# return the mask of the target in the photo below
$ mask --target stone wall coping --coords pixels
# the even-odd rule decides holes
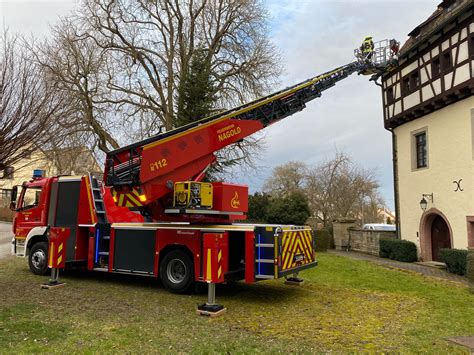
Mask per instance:
[[[343,218],[337,218],[333,220],[333,223],[355,223],[356,221],[355,219]]]
[[[395,233],[396,231],[378,230],[376,230],[364,229],[360,227],[352,226],[353,227],[348,227],[349,230],[354,231],[368,232],[373,233]]]

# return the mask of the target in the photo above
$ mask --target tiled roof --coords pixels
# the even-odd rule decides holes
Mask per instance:
[[[474,0],[445,0],[440,3],[435,11],[423,22],[416,27],[408,34],[410,37],[403,45],[400,51],[400,56],[407,52],[417,44],[421,43],[425,40],[436,30],[442,25],[459,14],[469,6],[474,5]]]

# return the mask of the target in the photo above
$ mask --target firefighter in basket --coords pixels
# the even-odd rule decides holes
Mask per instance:
[[[371,36],[366,36],[360,48],[362,54],[365,59],[369,61],[371,60],[374,52],[374,44],[373,40]]]

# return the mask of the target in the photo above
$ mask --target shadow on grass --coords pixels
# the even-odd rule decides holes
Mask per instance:
[[[242,281],[234,282],[227,284],[218,284],[216,290],[217,298],[223,298],[227,299],[238,298],[239,302],[248,303],[252,303],[266,301],[271,301],[272,303],[287,302],[288,298],[295,297],[302,292],[300,286],[292,286],[284,285],[283,279],[279,280],[267,281],[262,281],[252,284],[247,284]],[[105,283],[127,287],[145,288],[146,289],[154,288],[159,292],[166,292],[158,278],[148,276],[88,271],[69,269],[60,273],[60,278],[68,282],[83,281],[87,281],[91,283]],[[197,281],[196,286],[191,294],[201,296],[207,298],[207,285]],[[44,276],[45,280],[48,276]],[[184,295],[189,297],[189,294]]]

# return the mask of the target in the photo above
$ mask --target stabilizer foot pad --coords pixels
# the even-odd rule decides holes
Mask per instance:
[[[54,283],[47,283],[41,284],[41,289],[53,289],[62,287],[66,285],[66,283],[60,282],[56,282]]]
[[[198,315],[205,316],[213,318],[218,317],[225,313],[227,309],[223,307],[225,306],[219,305],[215,305],[201,304],[203,305],[199,305],[197,311],[196,311]]]
[[[286,285],[291,285],[300,286],[304,284],[304,280],[300,278],[291,277],[286,279],[285,282]]]

